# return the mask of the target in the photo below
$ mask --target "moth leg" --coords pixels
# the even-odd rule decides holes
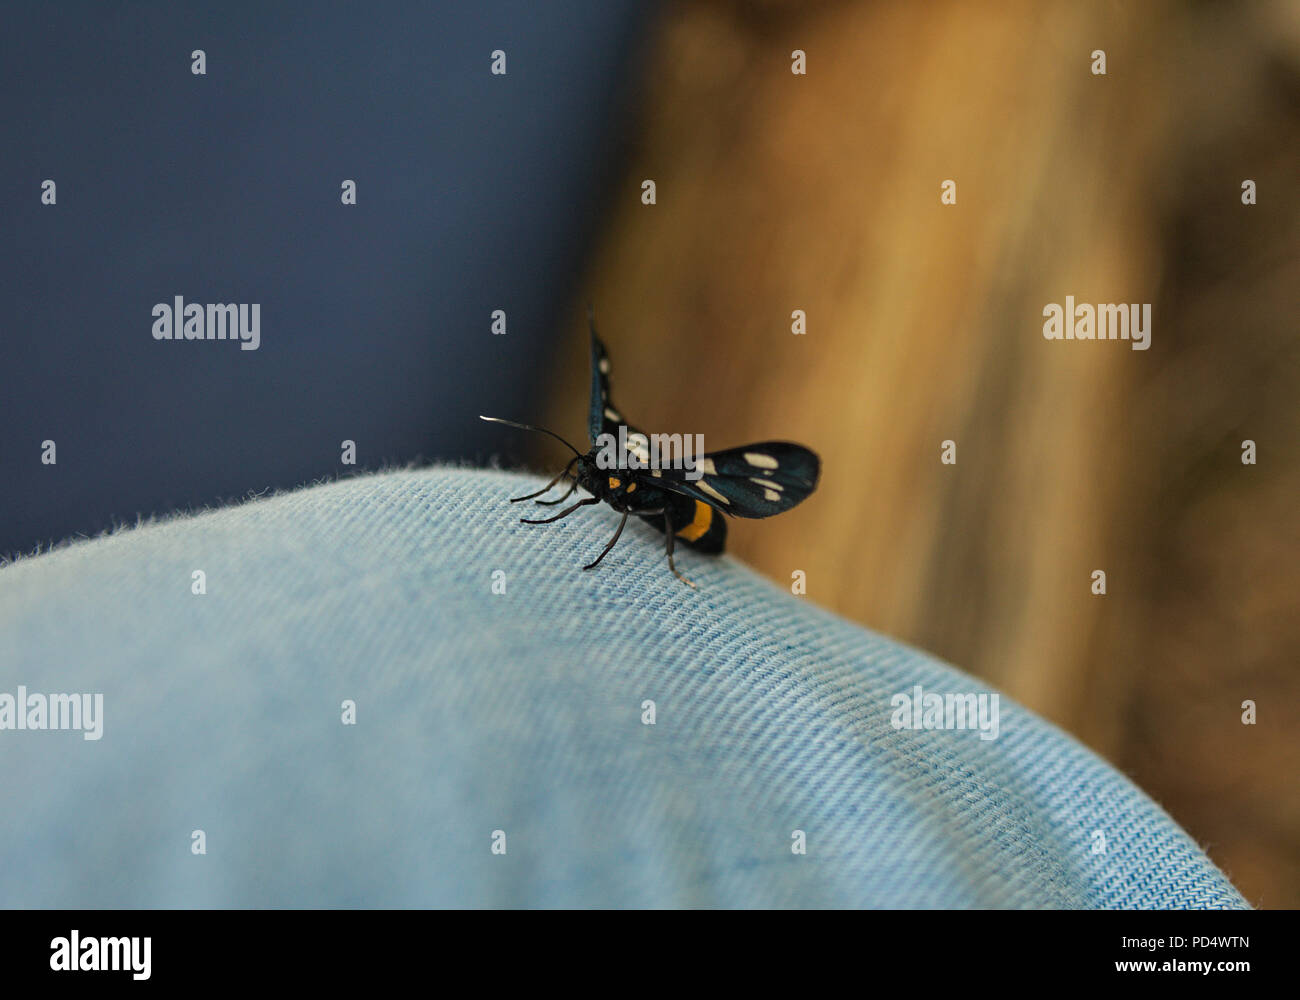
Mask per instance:
[[[591,563],[583,567],[584,570],[589,570],[595,568],[612,549],[615,545],[620,537],[629,516],[629,511],[624,510],[622,518],[614,535],[597,558]]]
[[[583,506],[599,503],[600,501],[594,497],[590,497],[582,500],[558,514],[546,519],[537,520],[520,518],[520,523],[531,524],[547,524],[552,523],[567,516],[579,508]]]
[[[696,590],[696,585],[689,579],[676,570],[674,560],[674,549],[675,541],[674,530],[670,512],[666,507],[664,511],[665,522],[666,550],[670,569],[677,578]]]
[[[575,492],[578,486],[576,478],[567,491],[558,498],[554,500],[535,500],[536,504],[541,505],[554,506],[562,502]]]
[[[568,474],[573,465],[578,460],[575,456],[561,472],[544,487],[540,490],[532,494],[516,498],[511,498],[510,503],[519,502],[535,498],[546,493]]]

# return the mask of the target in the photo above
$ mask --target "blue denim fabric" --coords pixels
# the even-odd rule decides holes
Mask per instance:
[[[611,535],[618,517],[608,508],[588,508],[553,526],[524,527],[506,497],[536,488],[537,479],[503,472],[428,468],[346,480],[86,541],[0,569],[0,691],[103,692],[104,733],[96,742],[71,732],[0,732],[0,904],[7,906],[132,907],[414,906],[1245,907],[1242,897],[1180,828],[1129,781],[1070,738],[1004,698],[997,740],[970,731],[893,729],[890,697],[918,685],[937,693],[987,690],[958,670],[825,612],[730,561],[682,551],[678,565],[700,585],[691,591],[668,574],[659,534],[636,522],[597,572],[579,571]],[[357,725],[340,724],[343,700],[357,702]],[[206,572],[207,595],[191,594],[193,570]],[[207,855],[190,852],[194,829],[205,831]],[[807,854],[792,854],[792,831],[806,832]],[[656,725],[642,724],[643,700],[656,702]],[[491,853],[494,830],[505,831],[506,854]],[[506,594],[492,594],[493,571],[505,572]]]

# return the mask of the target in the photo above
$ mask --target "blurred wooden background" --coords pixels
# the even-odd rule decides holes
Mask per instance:
[[[780,582],[806,570],[809,599],[936,654],[987,680],[1068,730],[1127,773],[1191,832],[1257,907],[1300,907],[1300,528],[1300,455],[1296,172],[1300,149],[1300,5],[1168,3],[714,2],[670,6],[648,44],[624,169],[567,327],[549,425],[581,438],[586,379],[583,311],[590,298],[614,360],[617,403],[646,429],[703,433],[711,449],[772,437],[807,442],[823,455],[823,485],[804,506],[770,522],[732,522],[730,551]],[[1069,295],[1086,302],[1152,302],[1153,346],[1044,340],[1042,308]],[[1258,702],[1258,725],[1241,725],[1242,700]],[[1258,465],[1241,465],[1244,438],[1258,442]],[[1241,205],[1241,182],[1256,181],[1259,205]],[[1108,595],[1090,593],[1092,570],[1107,571]],[[807,52],[807,76],[791,74],[791,50]],[[957,205],[940,205],[940,184],[957,181]],[[791,334],[792,310],[807,311],[808,334]],[[957,465],[939,463],[943,440],[956,441]],[[641,181],[656,181],[657,205],[641,204]],[[1107,75],[1091,74],[1092,50],[1106,51]]]

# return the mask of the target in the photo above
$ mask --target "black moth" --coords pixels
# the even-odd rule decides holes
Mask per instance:
[[[792,508],[812,493],[819,478],[820,460],[814,452],[800,445],[784,442],[763,442],[707,454],[697,459],[700,479],[687,479],[685,469],[655,468],[600,468],[595,440],[603,433],[618,439],[619,427],[624,426],[628,452],[643,451],[647,435],[626,423],[610,399],[610,364],[589,309],[592,367],[588,430],[594,447],[585,455],[552,431],[495,417],[481,419],[548,434],[565,444],[576,456],[542,490],[510,501],[518,502],[541,497],[566,478],[573,480],[567,491],[555,500],[535,500],[539,505],[558,505],[580,487],[591,495],[550,518],[520,520],[527,524],[548,524],[567,516],[582,506],[605,502],[624,515],[615,533],[598,557],[582,569],[594,569],[615,546],[630,515],[638,516],[665,534],[669,569],[686,584],[696,586],[676,569],[673,557],[675,539],[703,553],[720,554],[725,547],[726,523],[721,514],[750,518],[765,518]]]

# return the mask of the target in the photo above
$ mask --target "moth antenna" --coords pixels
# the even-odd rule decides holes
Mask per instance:
[[[576,457],[582,458],[582,454],[571,444],[553,431],[543,428],[496,417],[480,415],[481,420],[498,423],[524,430],[540,432],[549,435],[562,443],[572,451]]]

